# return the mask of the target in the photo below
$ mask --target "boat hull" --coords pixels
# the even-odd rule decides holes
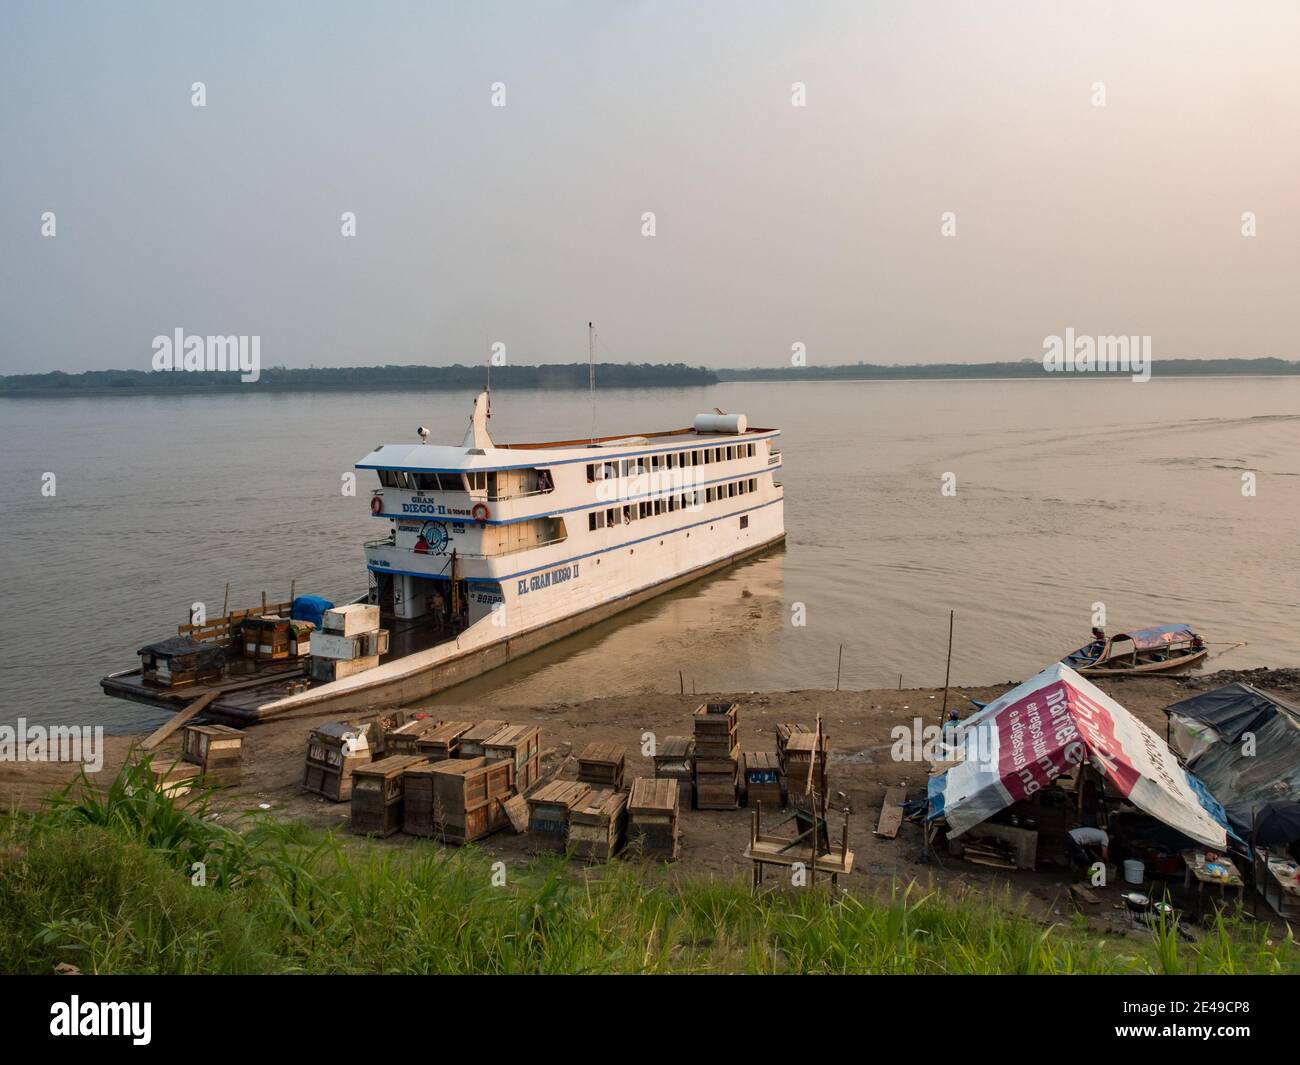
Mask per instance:
[[[1208,647],[1198,651],[1164,661],[1147,663],[1126,667],[1109,667],[1103,664],[1093,667],[1075,668],[1079,674],[1086,677],[1116,677],[1176,672],[1189,667],[1203,660],[1208,653]]]
[[[204,713],[205,717],[238,726],[289,717],[352,712],[413,703],[470,680],[668,592],[701,579],[780,545],[785,539],[784,531],[768,540],[577,613],[448,657],[422,670],[349,688],[341,692],[322,691],[314,698],[311,691],[295,696],[290,707],[275,706],[282,694],[249,702],[246,693],[237,701],[218,698]],[[103,678],[100,686],[109,695],[160,707],[179,709],[175,696],[168,698],[124,681],[138,670]]]

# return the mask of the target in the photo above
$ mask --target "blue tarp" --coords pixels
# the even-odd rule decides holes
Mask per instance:
[[[312,622],[318,630],[322,627],[323,613],[334,607],[334,603],[326,598],[315,595],[297,596],[293,601],[290,617],[294,620]]]

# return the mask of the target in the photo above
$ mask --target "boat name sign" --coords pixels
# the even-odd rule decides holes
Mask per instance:
[[[523,595],[569,581],[578,579],[579,575],[580,563],[575,562],[556,569],[532,575],[531,577],[518,579],[517,586],[517,595]]]

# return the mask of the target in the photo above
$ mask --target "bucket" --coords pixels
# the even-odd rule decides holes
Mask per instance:
[[[1143,862],[1133,859],[1126,859],[1123,863],[1124,877],[1126,882],[1130,884],[1139,885],[1143,883],[1144,879],[1144,866]]]

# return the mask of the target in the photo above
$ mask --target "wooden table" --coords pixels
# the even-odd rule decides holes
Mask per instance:
[[[1219,886],[1220,903],[1224,898],[1226,888],[1236,889],[1239,907],[1244,902],[1244,881],[1232,860],[1221,854],[1214,862],[1226,870],[1227,876],[1217,877],[1206,872],[1204,851],[1184,851],[1181,856],[1185,866],[1184,888],[1189,894],[1194,880],[1197,886],[1198,907],[1204,896],[1204,889],[1207,884]]]
[[[1292,919],[1300,917],[1300,865],[1286,857],[1271,856],[1265,851],[1256,849],[1255,857],[1256,889],[1279,916]]]

